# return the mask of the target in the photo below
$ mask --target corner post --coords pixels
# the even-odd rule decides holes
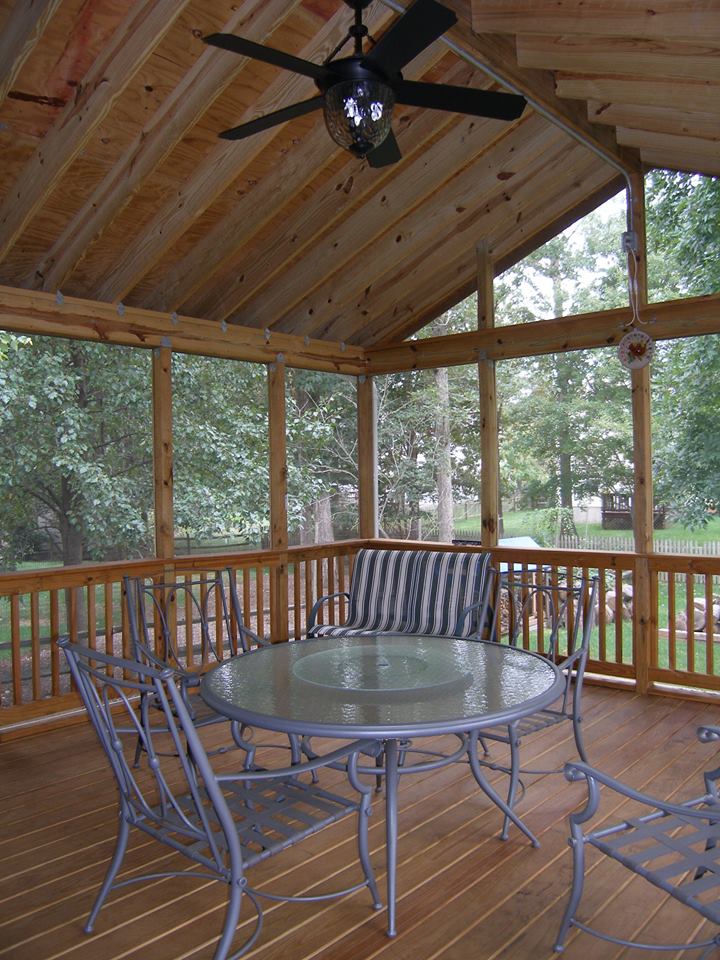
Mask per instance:
[[[359,536],[363,539],[375,539],[378,535],[377,432],[377,406],[375,385],[372,377],[360,376],[357,380],[357,425],[359,524]]]
[[[653,589],[648,555],[653,552],[653,500],[651,422],[651,392],[650,365],[631,371],[634,481],[633,510],[634,545],[636,556],[633,584],[633,644],[637,691],[644,694],[649,689],[649,672],[654,644],[657,638],[657,619],[653,604]],[[629,277],[635,277],[635,291],[638,309],[648,304],[644,178],[642,173],[632,173],[631,177],[632,189],[628,198],[629,208],[629,223],[636,239],[636,253],[628,253]]]
[[[479,354],[478,364],[481,442],[481,539],[483,547],[490,549],[497,546],[499,527],[499,471],[498,428],[495,361]],[[494,328],[494,268],[488,245],[484,242],[477,245],[477,296],[478,330],[486,330]]]
[[[285,393],[285,365],[278,357],[278,362],[268,365],[268,403],[270,506],[270,546],[272,550],[280,551],[284,554],[279,564],[271,568],[270,579],[270,638],[273,643],[288,640],[288,615],[289,597],[287,555],[288,541],[287,494],[286,400]]]

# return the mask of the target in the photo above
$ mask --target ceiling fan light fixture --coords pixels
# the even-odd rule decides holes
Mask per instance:
[[[379,79],[367,78],[342,81],[331,86],[325,93],[324,113],[327,129],[334,141],[357,156],[362,157],[382,143],[390,131],[395,98],[392,88]]]

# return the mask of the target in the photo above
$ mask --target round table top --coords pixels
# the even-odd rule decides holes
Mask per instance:
[[[557,667],[536,654],[498,643],[451,638],[394,634],[378,634],[362,636],[329,637],[274,645],[230,659],[209,670],[201,682],[200,693],[210,707],[234,720],[272,730],[318,736],[390,738],[460,732],[517,719],[552,703],[562,693],[563,677]]]

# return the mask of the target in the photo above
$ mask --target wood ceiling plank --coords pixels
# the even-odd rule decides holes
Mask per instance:
[[[498,271],[504,270],[555,234],[549,229],[556,225],[556,232],[573,222],[576,207],[587,213],[587,196],[599,203],[611,192],[617,192],[618,179],[591,154],[574,144],[570,146],[558,145],[546,152],[544,169],[540,172],[528,170],[507,185],[506,189],[446,232],[436,234],[431,245],[411,259],[398,263],[392,278],[392,298],[387,297],[381,284],[376,285],[363,305],[369,319],[360,327],[359,311],[348,311],[345,320],[354,322],[356,331],[362,329],[359,336],[347,336],[348,341],[369,345],[403,338],[419,330],[441,313],[473,292],[475,279],[474,245],[481,237],[488,240]],[[558,179],[556,170],[567,170],[569,176]],[[329,328],[339,336],[338,325]]]
[[[709,176],[720,176],[720,154],[710,159],[705,155],[700,156],[684,152],[673,154],[664,151],[660,152],[645,148],[642,152],[642,157],[647,166]]]
[[[715,113],[720,98],[720,85],[707,82],[649,80],[631,77],[601,77],[590,75],[557,73],[556,88],[559,96],[577,99],[663,106],[681,110],[686,109]]]
[[[438,190],[451,183],[450,195],[443,208],[445,215],[462,203],[464,193],[472,190],[473,175],[466,165],[459,177],[449,158],[483,156],[498,137],[504,142],[508,139],[508,125],[498,121],[483,121],[476,118],[463,118],[446,136],[430,145],[390,184],[385,185],[317,242],[312,256],[325,267],[316,277],[314,286],[309,282],[307,266],[301,259],[282,276],[282,283],[267,286],[242,307],[241,317],[250,317],[250,326],[261,316],[270,328],[295,329],[305,335],[317,326],[320,319],[358,288],[363,289],[370,281],[367,271],[368,256],[372,258],[372,282],[392,267],[392,263],[413,235],[407,232],[404,225],[409,213],[419,209],[426,210],[428,197],[438,201]],[[518,146],[550,124],[532,115],[510,130],[509,145],[503,153],[509,170],[514,170],[513,146]],[[489,175],[497,184],[496,173]],[[424,218],[413,216],[413,223]]]
[[[214,47],[207,47],[191,69],[165,99],[107,175],[82,205],[28,279],[27,285],[48,290],[59,288],[90,245],[102,232],[138,189],[144,180],[164,159],[191,126],[197,122],[213,101],[238,74],[246,62],[243,57],[224,55]],[[245,0],[223,28],[223,32],[238,32],[249,39],[261,42],[293,9],[285,0]]]
[[[22,67],[32,52],[62,0],[25,0],[25,2],[16,4],[12,10],[0,33],[0,102],[6,98],[8,92],[13,86]]]
[[[720,82],[720,43],[701,42],[681,43],[674,40],[644,40],[632,36],[618,37],[551,36],[520,34],[516,42],[518,61],[521,66],[580,73],[625,74],[642,77],[667,79],[672,77]]]
[[[619,127],[617,133],[619,141],[640,149],[643,156],[647,150],[659,155],[668,155],[680,157],[685,155],[720,162],[720,146],[716,140],[685,136],[657,133],[634,129]]]
[[[550,71],[518,66],[514,39],[503,36],[475,33],[460,21],[450,32],[453,41],[489,66],[500,77],[506,80],[511,86],[529,97],[560,124],[566,126],[579,137],[627,171],[640,170],[640,161],[637,153],[618,145],[611,130],[601,133],[602,128],[588,122],[584,106],[563,100],[556,92],[554,74]]]
[[[0,205],[0,261],[5,258],[26,225],[40,207],[111,108],[190,0],[139,0],[134,5],[106,47],[96,59],[85,77],[74,101],[67,105]]]
[[[175,241],[240,174],[242,167],[251,162],[278,132],[276,127],[242,141],[244,147],[239,151],[237,142],[221,141],[200,166],[192,180],[179,188],[176,195],[159,210],[150,223],[146,224],[139,242],[121,255],[112,275],[100,280],[92,293],[98,300],[115,300],[121,298],[134,287]],[[233,124],[241,123],[276,107],[279,102],[290,103],[310,97],[316,89],[308,78],[280,70],[280,75],[258,98],[242,117],[232,119]],[[340,42],[347,29],[347,10],[343,8],[331,18],[317,36],[299,52],[299,57],[320,61]]]
[[[402,202],[397,207],[402,216],[384,220],[394,207],[388,191],[387,203],[361,209],[343,224],[341,232],[350,258],[332,265],[338,268],[327,275],[322,284],[275,320],[276,328],[335,339],[346,339],[360,318],[374,315],[367,304],[382,295],[392,298],[398,262],[428,249],[435,237],[445,235],[448,230],[461,232],[459,224],[472,220],[479,205],[490,202],[494,195],[502,196],[514,177],[529,169],[559,139],[566,140],[565,136],[541,118],[532,114],[525,121],[477,152],[477,160],[449,178],[435,176],[420,193],[421,202],[408,207]],[[450,136],[436,145],[434,155],[429,150],[424,159],[429,163],[441,163],[458,148]],[[318,249],[318,255],[328,257],[334,253],[336,238],[329,247]],[[369,276],[365,264],[371,256],[374,268]],[[414,178],[409,171],[406,179],[412,187]],[[262,306],[256,301],[251,306],[254,311]]]
[[[460,334],[412,341],[393,347],[379,347],[366,350],[368,375],[378,375],[412,369],[426,369],[470,363],[480,354],[490,359],[499,360],[617,345],[624,334],[632,315],[629,306],[615,309]],[[640,318],[655,341],[720,333],[720,293],[706,296],[653,303],[640,308]]]
[[[625,104],[590,100],[588,104],[588,117],[593,122],[606,123],[617,127],[636,128],[655,132],[706,138],[711,140],[720,138],[720,103],[716,113],[704,113],[661,106]]]
[[[701,37],[705,40],[720,40],[720,6],[716,0],[690,0],[680,3],[675,0],[653,0],[652,5],[642,0],[561,0],[472,0],[472,28],[479,33],[493,33],[610,36],[648,38],[673,38],[694,41]]]
[[[364,351],[359,348],[312,340],[279,333],[266,336],[263,332],[235,326],[221,326],[211,321],[184,316],[173,319],[166,314],[126,307],[121,316],[114,305],[67,296],[60,305],[52,294],[0,286],[0,328],[21,333],[65,337],[103,343],[145,348],[168,347],[178,352],[263,363],[277,362],[279,353],[287,365],[301,368],[358,375],[364,372]]]
[[[278,217],[278,211],[317,175],[338,150],[321,119],[310,134],[290,150],[283,162],[281,175],[269,175],[241,202],[231,206],[222,220],[212,229],[184,256],[165,268],[156,289],[146,304],[154,309],[176,309],[217,320],[227,319],[237,308],[239,302],[258,287],[268,284],[311,244],[323,230],[328,230],[350,203],[357,203],[363,192],[375,189],[392,171],[375,170],[347,154],[348,160],[343,169],[329,179],[326,191],[312,197],[312,226],[307,225],[308,209],[280,217],[276,233],[255,244],[254,239],[270,220]],[[423,131],[429,136],[432,120],[431,111],[425,111],[425,122],[397,123],[400,147],[406,154]],[[427,51],[413,62],[412,72],[420,76],[438,60],[438,51]],[[459,81],[461,73],[467,79],[468,67],[452,70],[452,82]]]
[[[347,155],[349,161],[313,195],[312,202],[304,205],[299,210],[277,218],[275,229],[261,236],[258,244],[251,243],[254,231],[244,226],[242,231],[235,230],[235,237],[242,237],[242,246],[234,251],[226,270],[216,273],[189,299],[183,298],[179,301],[184,311],[216,320],[227,319],[241,311],[237,322],[265,327],[265,317],[259,318],[254,313],[242,315],[243,304],[250,303],[257,292],[273,284],[285,285],[290,271],[305,253],[312,252],[320,241],[351,210],[386,188],[398,176],[403,177],[414,153],[424,149],[427,142],[437,135],[437,123],[448,129],[457,120],[430,110],[412,110],[405,107],[395,121],[395,134],[405,159],[401,168],[390,167],[375,169]],[[277,217],[275,193],[282,196],[294,186],[294,151],[283,168],[282,185],[270,179],[253,192],[251,206],[244,205],[228,216],[228,225],[218,229],[220,240],[234,222],[244,225],[270,215]],[[443,79],[449,83],[466,83],[471,69],[464,64],[457,64]],[[421,76],[438,55],[427,50],[414,64]],[[317,133],[317,143],[308,143],[308,151],[324,150],[330,137],[322,127]],[[198,252],[206,262],[217,249],[216,237],[207,237],[213,249],[202,243]],[[180,270],[173,267],[171,275],[181,277]]]

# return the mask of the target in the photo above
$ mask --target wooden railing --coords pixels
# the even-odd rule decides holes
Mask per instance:
[[[333,544],[227,555],[183,557],[173,561],[145,560],[0,575],[0,738],[19,736],[53,722],[78,705],[56,642],[62,635],[114,653],[129,653],[128,623],[122,596],[123,575],[173,579],[229,568],[235,576],[245,622],[256,632],[277,640],[278,611],[271,607],[271,581],[278,571],[287,571],[287,596],[277,599],[287,607],[290,639],[304,636],[308,613],[318,596],[347,589],[354,555],[364,543],[386,548],[468,550],[480,548],[387,541],[350,541]],[[653,555],[646,559],[630,553],[556,550],[531,551],[495,548],[492,562],[512,564],[529,576],[543,574],[564,581],[580,573],[599,576],[598,610],[588,670],[610,682],[633,682],[640,674],[636,651],[647,649],[650,692],[720,691],[720,657],[714,650],[720,636],[720,557]],[[633,571],[640,558],[650,561],[653,618],[647,626],[636,621],[632,593]],[[341,597],[323,611],[324,622],[343,623],[346,611]],[[641,629],[649,632],[649,644],[636,643]]]

